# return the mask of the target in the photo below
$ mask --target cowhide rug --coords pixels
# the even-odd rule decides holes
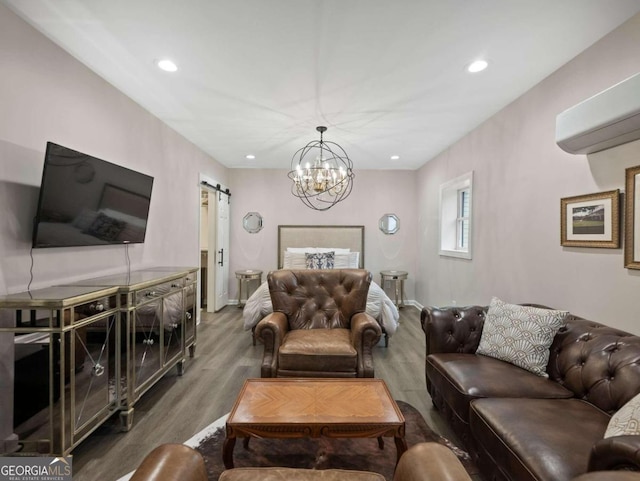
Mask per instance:
[[[388,481],[392,481],[396,458],[396,448],[392,438],[384,438],[384,450],[379,449],[377,439],[330,439],[326,438],[306,439],[265,439],[251,438],[248,449],[244,448],[242,440],[237,441],[234,451],[234,463],[236,467],[280,466],[289,467],[319,469],[334,468],[373,471],[382,474]],[[409,447],[420,442],[437,442],[451,448],[471,475],[479,472],[467,453],[433,431],[418,411],[410,405],[401,401],[396,401],[406,420],[406,440]],[[224,468],[222,457],[222,449],[225,437],[224,425],[194,446],[202,453],[206,463],[209,480],[217,480]]]

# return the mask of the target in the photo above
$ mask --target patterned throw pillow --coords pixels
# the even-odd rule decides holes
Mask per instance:
[[[568,312],[533,307],[508,304],[494,297],[491,302],[486,317],[477,353],[496,358],[510,363],[543,377],[547,377],[546,368],[550,354],[549,349],[558,330],[564,323]]]
[[[603,438],[622,435],[640,435],[640,393],[630,400],[611,417]]]
[[[306,265],[307,269],[334,269],[334,252],[328,252],[326,253],[305,253],[306,261]]]

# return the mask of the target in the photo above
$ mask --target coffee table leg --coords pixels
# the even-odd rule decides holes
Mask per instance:
[[[223,452],[222,454],[223,458],[223,462],[226,469],[231,469],[234,467],[233,458],[233,450],[235,445],[236,437],[227,437],[224,442],[223,447]]]
[[[406,441],[404,437],[396,436],[394,439],[397,451],[397,459],[396,464],[398,463],[402,455],[407,449],[407,445]]]

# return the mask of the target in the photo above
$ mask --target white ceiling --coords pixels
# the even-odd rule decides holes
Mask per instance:
[[[315,126],[327,125],[325,139],[340,143],[353,161],[356,169],[416,169],[640,10],[640,0],[135,0],[0,0],[80,61],[227,167],[266,168],[289,168],[294,151],[318,137]],[[464,67],[476,58],[486,58],[491,64],[485,72],[471,75]],[[153,61],[166,57],[173,59],[180,69],[173,74],[160,71]],[[245,154],[255,154],[255,160],[246,160]]]

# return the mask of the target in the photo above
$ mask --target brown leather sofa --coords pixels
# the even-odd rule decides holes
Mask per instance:
[[[541,377],[501,360],[475,354],[480,340],[487,307],[471,306],[463,308],[424,308],[421,314],[422,326],[426,336],[426,383],[433,402],[474,458],[484,479],[492,481],[512,480],[517,481],[567,481],[581,474],[580,480],[589,481],[640,479],[640,474],[604,473],[604,470],[640,470],[640,436],[620,436],[603,439],[610,417],[640,390],[640,337],[571,315],[555,337],[551,347],[547,371],[549,378]]]
[[[267,277],[273,308],[273,312],[259,322],[254,333],[264,344],[264,352],[261,370],[261,377],[374,377],[373,348],[382,336],[379,323],[365,312],[371,275],[368,271],[359,269],[330,270],[282,270],[270,272]]]
[[[444,446],[434,443],[422,443],[412,447],[404,453],[397,467],[393,481],[472,481],[455,455]],[[206,481],[207,477],[204,460],[196,450],[181,444],[166,444],[158,447],[148,454],[133,475],[130,481]],[[222,472],[219,481],[280,481],[284,480],[301,481],[385,481],[385,478],[377,473],[334,469],[318,470],[290,468],[236,468]]]

